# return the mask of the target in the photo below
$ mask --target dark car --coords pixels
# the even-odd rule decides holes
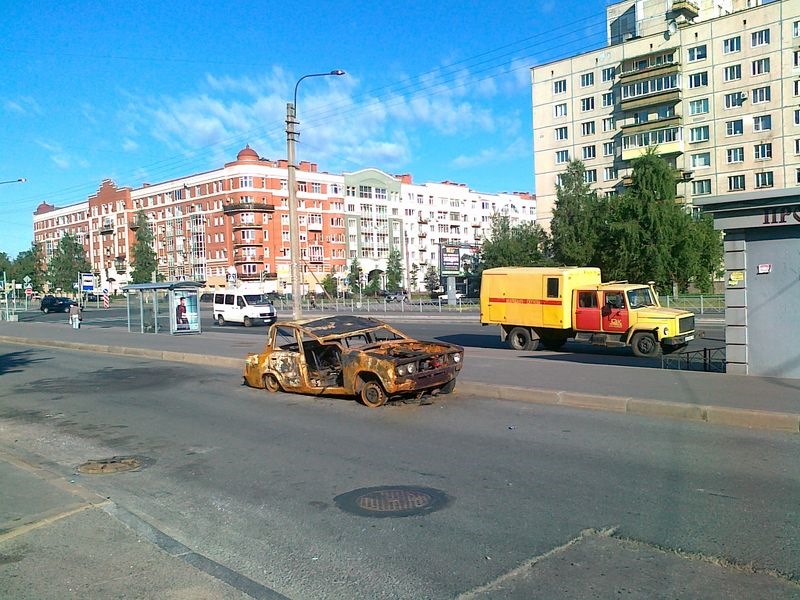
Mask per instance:
[[[66,297],[58,297],[50,295],[47,295],[42,298],[40,305],[40,310],[46,314],[52,312],[67,312],[72,305],[76,305],[78,303]]]

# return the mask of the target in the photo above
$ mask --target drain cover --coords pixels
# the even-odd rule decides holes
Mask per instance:
[[[135,456],[116,456],[110,458],[91,460],[79,466],[76,471],[85,474],[111,474],[126,471],[138,470],[144,466],[146,461],[143,458]]]
[[[341,510],[360,516],[381,518],[388,517],[402,517],[426,514],[441,509],[447,505],[449,498],[445,492],[431,488],[411,486],[382,486],[358,489],[336,496],[333,500]]]

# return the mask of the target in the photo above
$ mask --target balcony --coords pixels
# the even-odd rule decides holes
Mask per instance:
[[[247,202],[245,203],[231,203],[223,205],[223,213],[227,215],[243,212],[273,213],[275,208],[273,204],[269,204],[262,202],[253,202],[251,203]]]
[[[662,156],[680,154],[684,152],[684,143],[682,137],[682,129],[678,126],[646,130],[631,134],[623,134],[622,139],[622,161],[630,161],[643,155],[651,148],[656,148],[658,155]]]
[[[128,224],[129,229],[134,232],[135,232],[139,229],[139,225],[137,221],[130,221]]]
[[[114,233],[114,225],[113,221],[104,221],[100,227],[99,232],[102,235],[106,235]]]
[[[232,228],[233,231],[239,231],[249,229],[260,229],[262,225],[253,223],[241,223],[235,222],[237,223],[233,223]]]
[[[257,255],[253,256],[235,256],[233,260],[234,260],[234,264],[259,263],[263,263],[263,255]]]
[[[323,264],[324,262],[324,257],[322,256],[310,256],[307,261],[311,264]]]
[[[421,240],[422,239],[426,238],[428,234],[426,232],[422,231],[421,230],[418,234],[418,236]]]
[[[307,224],[307,230],[310,231],[321,231],[323,230],[323,226],[322,222],[312,222],[310,220]]]
[[[672,7],[672,12],[677,16],[681,16],[690,20],[698,17],[700,10],[698,4],[691,0],[673,0]]]
[[[653,106],[661,104],[676,104],[681,101],[682,95],[680,89],[675,88],[621,100],[620,106],[623,111],[636,110],[641,108]]]
[[[242,240],[234,241],[233,245],[235,249],[236,248],[250,247],[257,246],[261,246],[264,241],[256,239],[254,240]]]
[[[260,276],[261,280],[265,281],[270,280],[277,280],[278,276],[278,274],[274,272],[262,272]]]
[[[429,222],[429,220],[420,216],[418,219],[418,224],[423,225],[428,224]]]

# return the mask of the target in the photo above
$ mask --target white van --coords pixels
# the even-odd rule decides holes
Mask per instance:
[[[222,326],[229,322],[240,323],[247,327],[263,324],[273,324],[277,319],[277,311],[264,294],[255,292],[248,292],[236,289],[231,290],[221,290],[214,293],[213,302],[213,316],[218,325]]]

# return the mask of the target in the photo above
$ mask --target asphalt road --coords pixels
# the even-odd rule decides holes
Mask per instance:
[[[100,477],[73,475],[76,482],[105,496],[197,551],[290,598],[452,598],[469,592],[576,538],[582,530],[614,528],[617,537],[680,554],[681,560],[752,566],[754,570],[796,578],[800,570],[800,468],[797,436],[541,406],[449,396],[429,406],[398,405],[371,411],[350,400],[268,394],[241,386],[240,371],[127,359],[67,351],[0,345],[3,385],[0,389],[0,447],[41,457],[68,474],[86,460],[121,455],[143,456],[148,466],[143,471]],[[340,510],[336,497],[369,486],[405,486],[428,487],[446,494],[447,503],[434,513],[404,518],[369,518]],[[688,584],[684,577],[669,571],[657,571],[652,585],[665,597]],[[706,579],[687,582],[702,597]]]

